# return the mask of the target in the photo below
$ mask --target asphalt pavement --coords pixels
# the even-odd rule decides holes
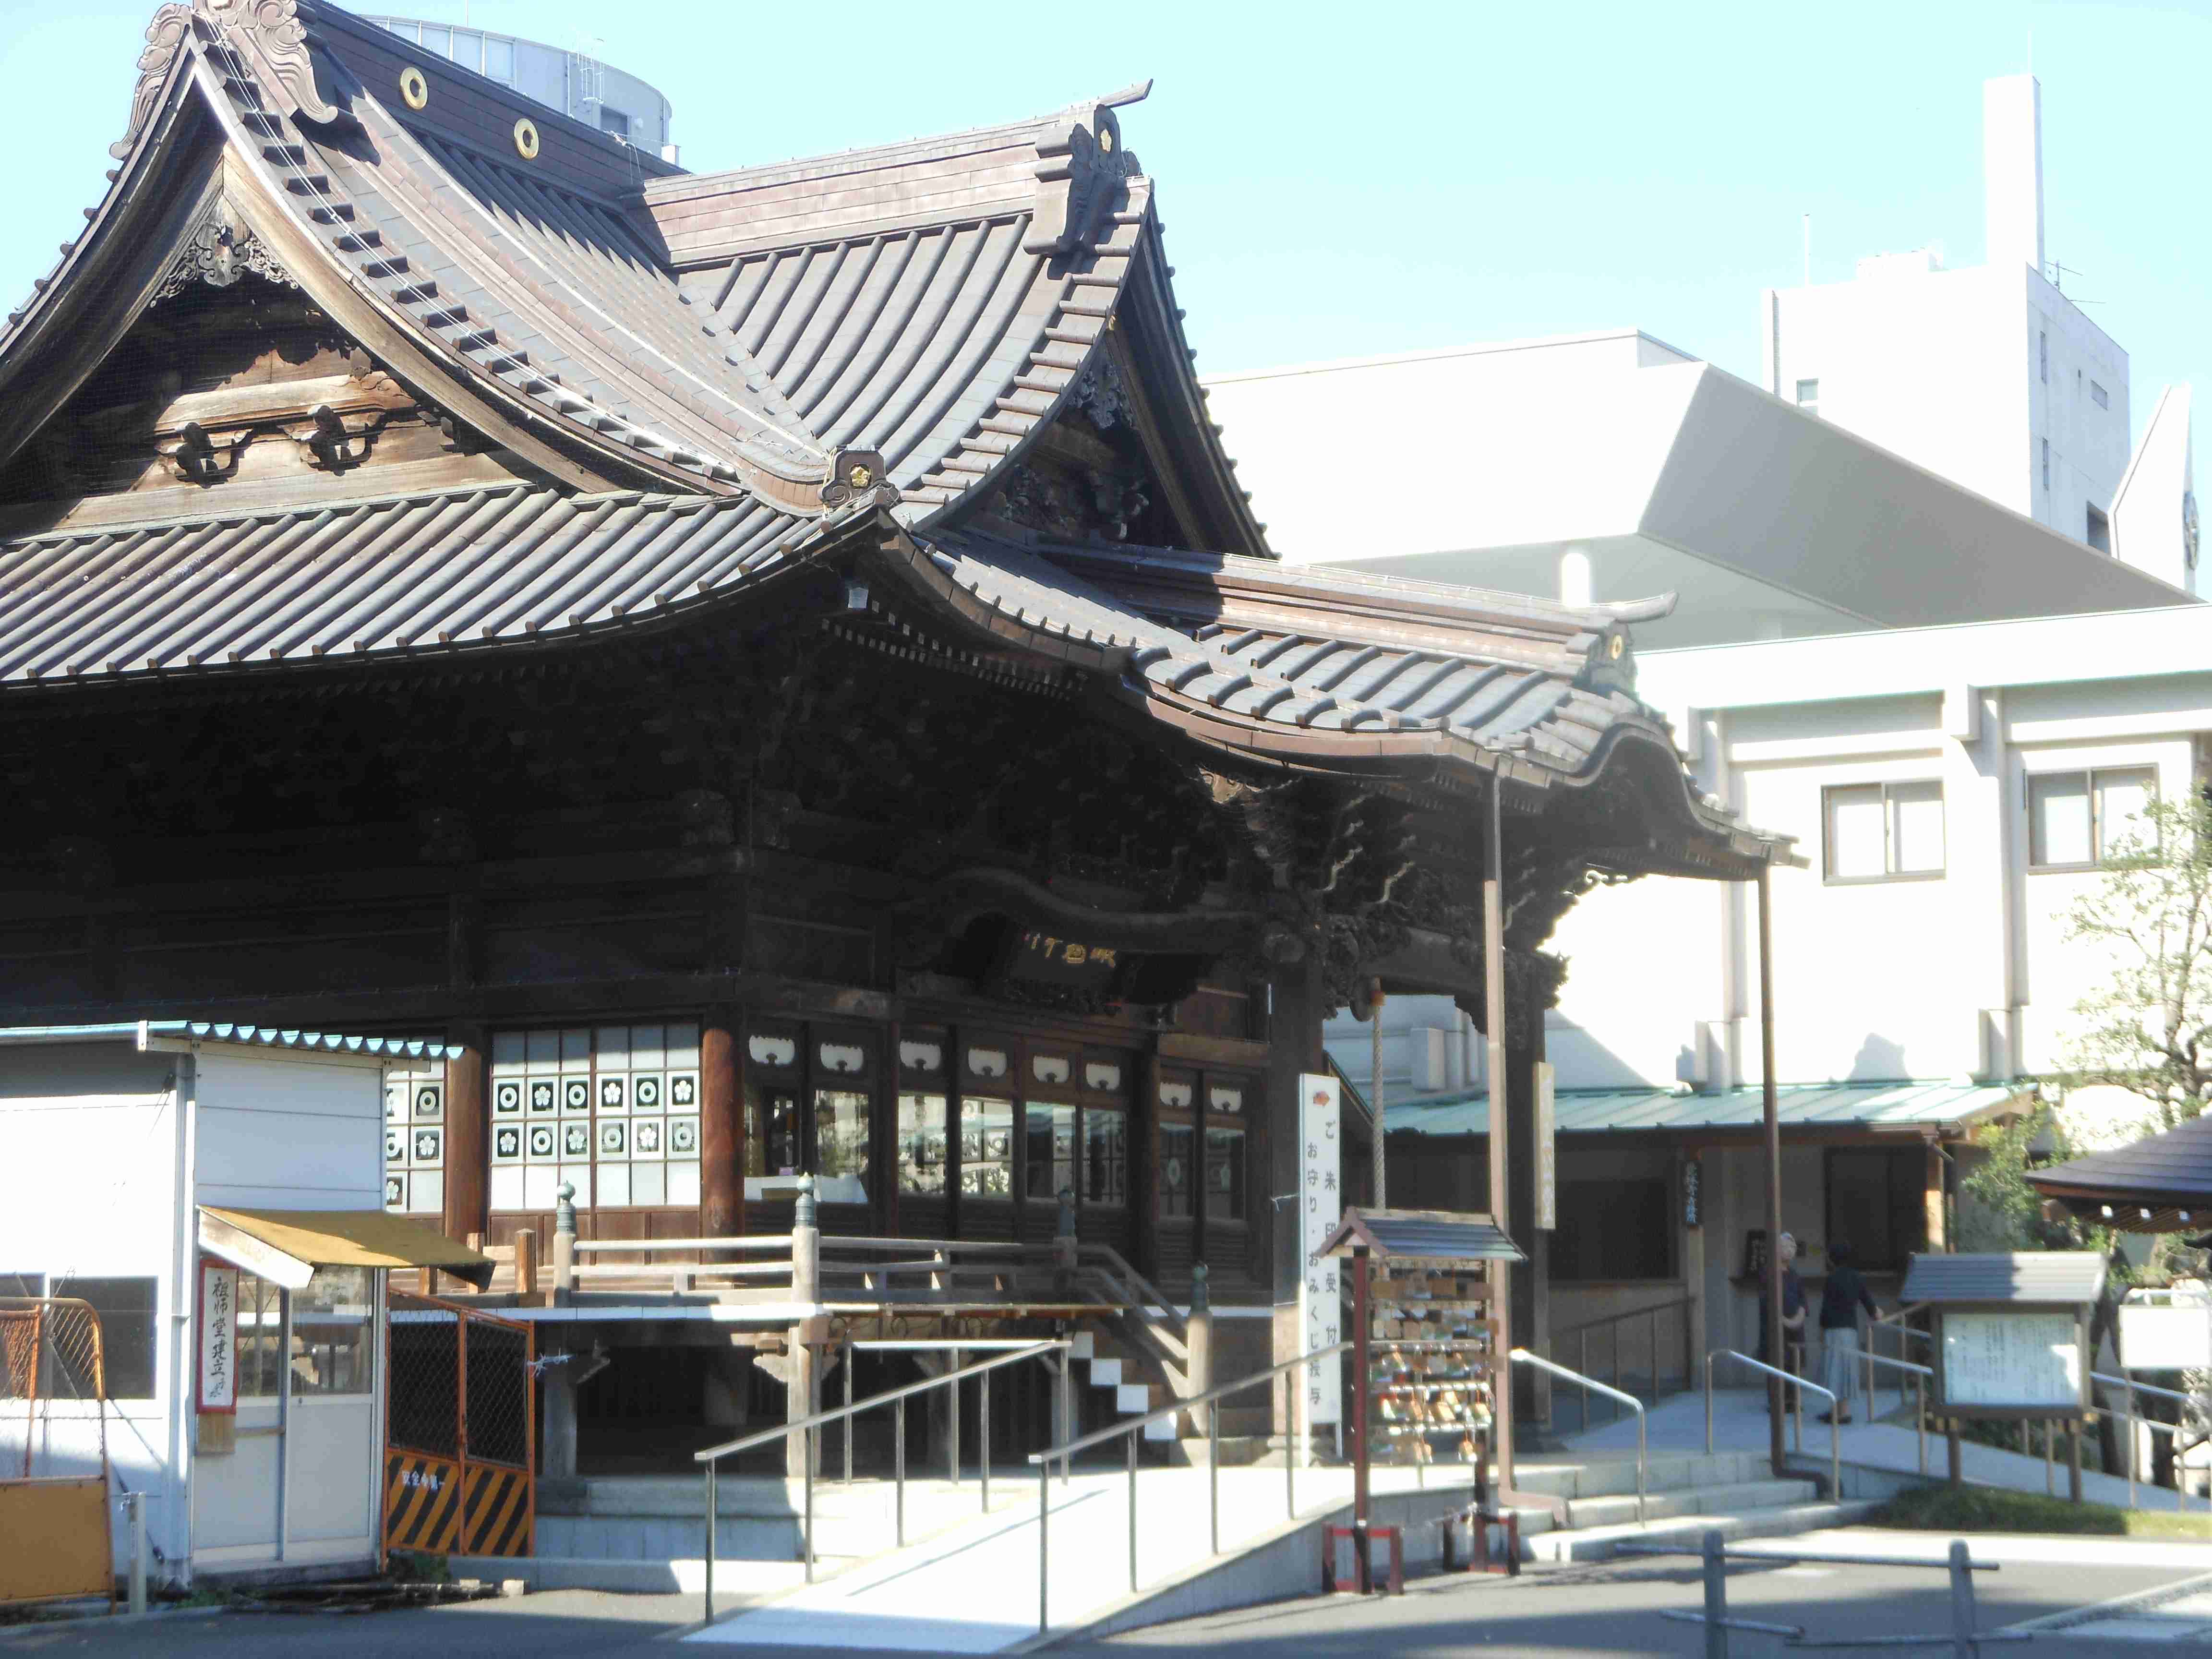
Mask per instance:
[[[1435,1576],[1414,1581],[1402,1597],[1323,1597],[1231,1612],[1054,1650],[1092,1659],[1140,1659],[1159,1649],[1226,1659],[1378,1659],[1382,1656],[1514,1655],[1516,1659],[1613,1659],[1703,1655],[1702,1629],[1661,1618],[1663,1609],[1698,1610],[1703,1596],[1695,1563],[1665,1559],[1528,1569],[1520,1578]],[[567,1591],[415,1611],[349,1614],[335,1613],[183,1614],[115,1623],[98,1619],[0,1628],[0,1659],[33,1655],[103,1659],[258,1659],[307,1654],[313,1659],[385,1659],[418,1653],[442,1659],[618,1659],[690,1651],[666,1640],[697,1617],[696,1597],[620,1595]],[[1808,1640],[1948,1631],[1948,1576],[1923,1568],[1744,1563],[1729,1571],[1731,1613],[1804,1628]],[[2019,1564],[1975,1576],[1981,1628],[1991,1630],[2205,1577],[2212,1560],[2189,1565]],[[2100,1639],[2093,1621],[1990,1650],[2097,1659],[2145,1659],[2148,1652],[2212,1651],[2212,1645]],[[1738,1632],[1731,1638],[1734,1659],[1762,1659],[1799,1650],[1771,1636]]]

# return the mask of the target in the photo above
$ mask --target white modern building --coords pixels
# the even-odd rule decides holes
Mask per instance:
[[[1860,259],[1854,281],[1769,289],[1763,295],[1763,383],[1770,392],[2066,535],[2110,552],[2113,507],[2130,457],[2128,355],[2063,292],[2045,247],[2039,83],[2026,75],[1987,82],[1984,87],[1984,264],[1952,270],[1935,246]]]
[[[1274,544],[1293,561],[1358,544],[1367,573],[1620,603],[1675,593],[1673,614],[1635,624],[1638,695],[1667,713],[1703,787],[1753,823],[1795,836],[1808,866],[1772,878],[1785,1217],[1817,1279],[1828,1240],[1850,1236],[1878,1269],[1956,1231],[1958,1155],[1977,1125],[2014,1109],[2064,1058],[2075,1005],[2098,979],[2099,960],[2066,938],[2066,915],[2142,799],[2195,787],[2212,745],[2212,608],[2199,606],[2188,387],[2165,391],[2130,454],[2126,356],[2044,277],[2035,86],[2024,77],[1986,88],[1990,261],[1948,272],[1931,256],[1869,262],[1856,282],[1769,294],[1765,386],[1756,386],[1633,330],[1219,376],[1207,388]],[[1546,1031],[1560,1131],[1550,1330],[1620,1334],[1623,1311],[1650,1321],[1675,1358],[1697,1343],[1755,1340],[1751,1247],[1763,1228],[1754,896],[1747,889],[1641,881],[1585,896],[1552,943],[1571,968]],[[1401,999],[1381,1014],[1387,1123],[1411,1140],[1392,1158],[1393,1202],[1434,1202],[1455,1160],[1480,1159],[1490,1094],[1472,1022],[1446,1000]],[[1297,461],[1303,434],[1343,406],[1380,408],[1459,468],[1453,489],[1345,497],[1317,494]],[[1372,1028],[1345,1016],[1329,1028],[1330,1052],[1355,1088],[1371,1089]]]

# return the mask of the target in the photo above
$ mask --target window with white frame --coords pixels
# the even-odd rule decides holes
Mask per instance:
[[[2093,380],[2089,383],[2092,399],[2097,407],[2103,409],[2109,409],[2109,396],[2106,389],[2101,384]]]
[[[386,1210],[398,1213],[442,1213],[446,1142],[445,1085],[442,1064],[416,1062],[386,1071],[385,1086],[386,1121],[384,1194]]]
[[[494,1033],[491,1073],[490,1206],[497,1211],[551,1209],[562,1182],[572,1183],[580,1206],[694,1206],[699,1202],[701,1161],[699,1029],[695,1022]]]
[[[1823,791],[1826,878],[1832,882],[1873,881],[1940,877],[1945,869],[1945,836],[1942,791],[1940,781],[1911,781],[1829,787]]]
[[[1818,378],[1799,379],[1796,384],[1796,400],[1797,406],[1810,415],[1817,415],[1819,410],[1820,383]]]
[[[2139,765],[2032,775],[2027,782],[2031,867],[2041,869],[2087,868],[2105,863],[2125,842],[2147,831],[2141,815],[2156,795],[2155,768]]]

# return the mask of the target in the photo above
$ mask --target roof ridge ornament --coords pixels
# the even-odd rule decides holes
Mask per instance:
[[[1036,136],[1035,173],[1038,185],[1032,223],[1024,245],[1026,253],[1048,254],[1068,252],[1090,242],[1109,204],[1127,180],[1142,172],[1136,157],[1122,147],[1117,117],[1108,100],[1094,100],[1074,106],[1043,125]]]
[[[150,123],[160,93],[197,21],[203,34],[238,52],[259,89],[274,102],[280,114],[320,122],[334,121],[341,112],[319,94],[307,44],[307,27],[298,15],[297,0],[173,0],[158,9],[147,27],[127,133],[109,149],[117,159],[127,157]]]

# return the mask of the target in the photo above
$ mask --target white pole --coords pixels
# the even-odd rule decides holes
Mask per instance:
[[[1804,286],[1810,287],[1811,214],[1807,212],[1802,215],[1802,283]]]

